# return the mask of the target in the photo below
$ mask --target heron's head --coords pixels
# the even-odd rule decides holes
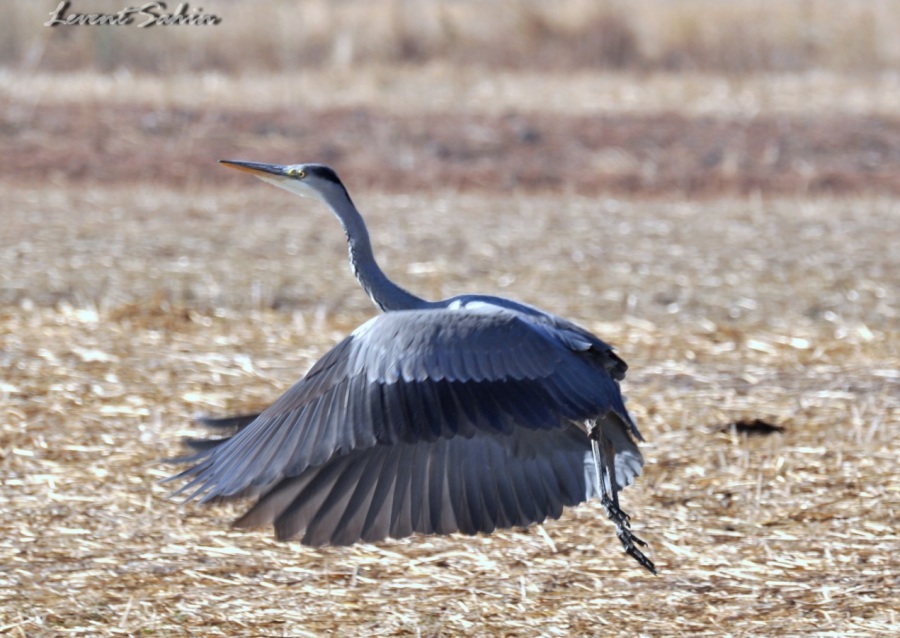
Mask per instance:
[[[316,164],[300,164],[286,165],[268,164],[244,161],[220,160],[222,164],[253,175],[267,182],[298,195],[320,199],[326,199],[329,194],[337,190],[344,191],[343,186],[335,171],[327,166]]]

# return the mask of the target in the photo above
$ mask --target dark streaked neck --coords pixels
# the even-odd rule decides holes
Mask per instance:
[[[363,219],[354,205],[343,185],[339,181],[323,195],[323,199],[340,221],[348,239],[350,268],[365,291],[375,304],[384,311],[414,309],[426,306],[427,302],[402,288],[391,281],[380,268],[375,260],[368,232]]]

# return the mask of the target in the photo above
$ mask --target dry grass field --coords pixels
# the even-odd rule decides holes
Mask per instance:
[[[192,52],[190,36],[180,31],[158,58],[113,34],[27,29],[45,11],[17,1],[0,57],[0,334],[0,633],[15,636],[892,636],[900,633],[900,491],[896,443],[900,427],[900,88],[889,26],[900,22],[891,2],[854,3],[839,21],[829,0],[767,5],[741,0],[736,13],[710,11],[709,2],[640,0],[631,15],[619,3],[576,28],[590,3],[569,2],[555,19],[524,2],[505,44],[491,48],[465,18],[473,3],[446,3],[432,31],[411,29],[402,11],[366,14],[380,40],[347,15],[361,3],[309,3],[306,48],[286,44],[287,3],[270,1],[281,21],[274,47],[243,3],[215,3],[218,14],[242,18],[237,42],[261,44],[243,68],[223,41],[194,52],[190,68],[175,68],[174,57]],[[381,264],[398,282],[431,299],[472,291],[515,297],[572,319],[614,344],[631,366],[623,390],[646,439],[644,475],[622,497],[660,572],[651,577],[624,554],[599,504],[586,504],[540,526],[476,537],[422,537],[353,547],[313,549],[273,542],[271,532],[228,529],[241,506],[179,505],[158,482],[174,470],[159,460],[179,454],[181,437],[200,433],[190,419],[260,409],[280,394],[335,342],[375,312],[349,272],[340,226],[324,209],[216,165],[219,158],[330,162],[340,171],[367,219]],[[94,52],[120,51],[161,74],[106,69]],[[591,35],[626,28],[634,41],[585,51]],[[542,45],[543,57],[523,65],[519,48]],[[779,29],[738,29],[753,14]],[[775,432],[737,426],[758,420],[779,427]],[[373,58],[361,64],[347,37]],[[806,19],[817,37],[791,31]],[[405,28],[419,39],[394,48]],[[869,23],[868,40],[848,30]],[[580,34],[567,49],[558,35]],[[428,18],[430,3],[410,2]],[[308,61],[325,47],[328,62]]]

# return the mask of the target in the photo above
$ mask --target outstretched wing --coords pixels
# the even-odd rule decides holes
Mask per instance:
[[[503,528],[524,527],[549,517],[558,518],[564,506],[576,505],[593,495],[592,462],[585,463],[590,446],[584,433],[572,426],[565,430],[542,432],[522,429],[508,436],[480,432],[470,438],[443,438],[433,442],[401,443],[355,451],[280,482],[235,523],[235,527],[254,527],[273,524],[279,540],[299,537],[307,545],[347,545],[361,540],[371,542],[389,537],[402,538],[416,532],[425,534],[461,532],[471,534]]]
[[[588,342],[580,334],[500,308],[496,312],[470,311],[463,308],[388,312],[367,322],[318,361],[308,374],[254,421],[229,440],[185,460],[197,463],[177,476],[193,479],[178,492],[205,493],[204,500],[263,493],[284,480],[308,475],[309,468],[323,468],[330,463],[341,466],[376,446],[403,444],[410,455],[425,454],[420,444],[497,435],[512,436],[521,431],[565,431],[571,422],[610,416],[626,441],[633,426],[624,407],[615,375],[622,363],[601,341]],[[455,443],[446,450],[469,450],[465,443]],[[381,453],[373,452],[370,459],[380,459]]]
[[[348,545],[361,540],[371,542],[389,537],[402,538],[415,533],[434,534],[491,532],[496,529],[522,527],[561,515],[563,506],[574,506],[595,495],[595,467],[587,434],[573,424],[566,428],[547,432],[523,429],[508,435],[478,433],[471,438],[458,437],[427,442],[380,445],[336,457],[297,476],[283,479],[260,497],[253,507],[233,524],[238,529],[272,525],[279,540],[298,538],[307,545]],[[615,459],[618,488],[626,487],[641,471],[641,456],[634,443],[629,440]]]

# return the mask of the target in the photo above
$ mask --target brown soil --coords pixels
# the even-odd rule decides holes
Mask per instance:
[[[753,193],[802,195],[875,193],[900,194],[900,119],[876,116],[835,115],[813,118],[762,115],[754,118],[688,117],[675,113],[641,115],[611,114],[594,117],[538,113],[499,116],[444,113],[402,115],[366,108],[319,111],[285,109],[261,113],[238,110],[157,109],[134,105],[47,105],[32,109],[21,103],[5,104],[6,119],[0,123],[0,154],[9,159],[3,177],[22,183],[39,183],[49,178],[65,181],[114,183],[152,180],[176,187],[233,180],[233,176],[213,164],[219,158],[241,158],[288,163],[315,160],[335,165],[352,187],[399,191],[444,187],[502,192],[508,190],[544,190],[582,194],[706,196]]]

